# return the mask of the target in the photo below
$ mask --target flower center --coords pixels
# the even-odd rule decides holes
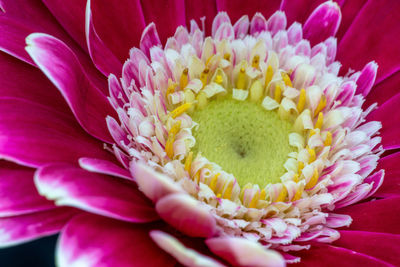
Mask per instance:
[[[257,184],[261,187],[265,187],[268,183],[276,183],[280,182],[280,177],[285,173],[284,164],[288,157],[289,153],[294,151],[294,147],[289,145],[288,137],[292,130],[292,126],[289,122],[280,119],[276,112],[263,109],[260,105],[247,101],[242,101],[234,100],[229,96],[224,99],[212,101],[203,109],[194,111],[192,119],[199,124],[198,129],[192,132],[196,140],[196,145],[193,150],[196,153],[200,153],[209,160],[219,165],[226,171],[233,174],[241,187],[248,183]]]

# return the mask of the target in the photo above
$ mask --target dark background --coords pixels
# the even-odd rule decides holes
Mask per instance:
[[[54,254],[55,256],[55,246],[57,238],[57,235],[43,238],[27,243],[7,248],[0,249],[0,266],[3,267],[54,267],[55,265]]]

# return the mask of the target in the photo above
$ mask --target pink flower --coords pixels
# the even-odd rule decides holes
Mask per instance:
[[[398,226],[400,219],[398,168],[400,143],[398,83],[400,4],[395,1],[327,1],[178,1],[69,1],[47,0],[42,3],[25,0],[0,1],[1,58],[0,139],[0,244],[4,247],[60,232],[56,255],[58,266],[174,266],[178,263],[188,266],[282,266],[301,261],[299,265],[312,266],[345,265],[392,266],[399,265],[400,240]]]

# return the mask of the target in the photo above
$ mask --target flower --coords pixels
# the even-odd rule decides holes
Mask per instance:
[[[397,173],[399,138],[398,116],[395,112],[400,96],[396,90],[398,54],[398,17],[386,15],[389,10],[399,10],[399,4],[392,1],[370,1],[365,4],[303,1],[236,2],[221,1],[205,3],[177,1],[161,3],[149,1],[120,1],[113,3],[94,1],[47,1],[43,4],[20,0],[2,2],[2,55],[0,142],[2,199],[4,204],[0,209],[1,245],[6,246],[61,232],[57,249],[58,266],[159,266],[181,264],[191,266],[282,266],[288,263],[323,265],[336,258],[348,265],[366,264],[384,266],[399,264],[397,224],[400,220]],[[386,115],[394,113],[394,124]]]

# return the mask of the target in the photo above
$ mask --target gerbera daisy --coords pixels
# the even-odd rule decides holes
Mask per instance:
[[[44,1],[1,1],[1,52],[0,145],[0,181],[3,204],[0,208],[1,245],[8,246],[60,232],[56,253],[57,266],[173,266],[178,263],[188,266],[281,266],[294,263],[326,266],[339,264],[350,265],[391,266],[399,264],[398,207],[397,150],[400,146],[397,107],[400,97],[396,87],[400,58],[398,38],[400,4],[393,1],[339,2],[301,1],[249,1],[164,1],[67,1],[48,0]]]

